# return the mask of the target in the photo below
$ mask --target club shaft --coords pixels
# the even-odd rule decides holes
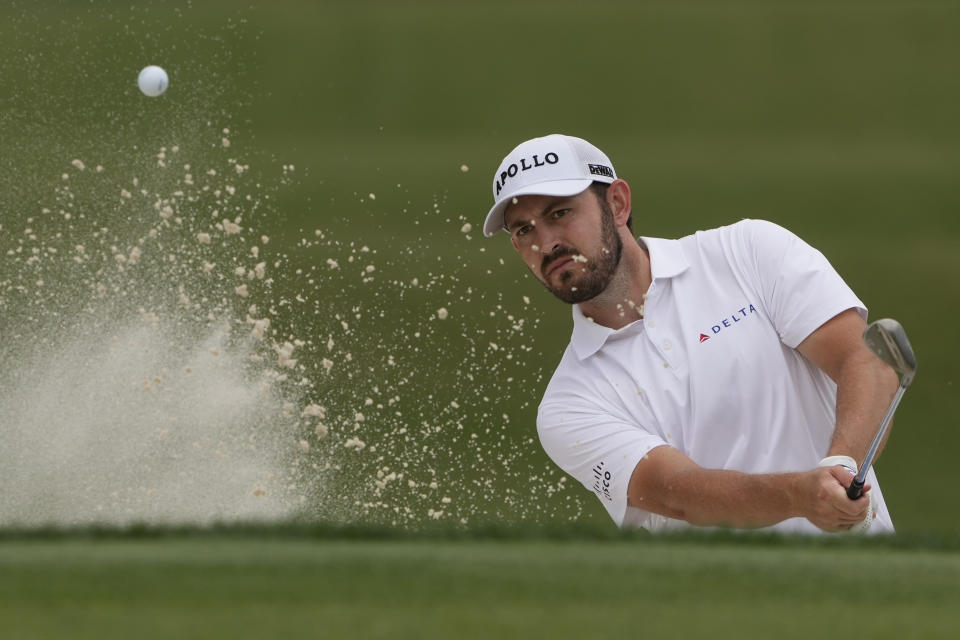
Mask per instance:
[[[860,467],[855,480],[857,484],[862,485],[865,481],[866,476],[884,439],[897,407],[907,387],[901,384],[892,400],[874,439]]]

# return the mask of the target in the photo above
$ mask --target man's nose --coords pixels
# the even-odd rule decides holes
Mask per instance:
[[[539,248],[540,252],[546,255],[550,254],[556,251],[561,245],[558,237],[548,229],[540,229],[540,243]]]

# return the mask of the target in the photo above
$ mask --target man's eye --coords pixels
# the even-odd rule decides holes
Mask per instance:
[[[515,235],[520,236],[526,235],[530,231],[531,227],[530,225],[523,225],[515,229]]]
[[[551,219],[558,219],[570,212],[570,209],[561,209],[555,211],[551,213]]]

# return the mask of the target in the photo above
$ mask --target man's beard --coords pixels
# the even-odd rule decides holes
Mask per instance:
[[[600,255],[594,260],[583,263],[580,281],[575,288],[566,284],[577,274],[576,268],[560,275],[560,286],[555,286],[548,280],[542,281],[545,287],[559,299],[570,304],[577,304],[594,298],[607,288],[619,264],[622,255],[623,245],[615,225],[612,211],[604,201],[601,205],[603,212],[601,227],[601,246]],[[565,248],[544,257],[541,267],[541,273],[545,273],[547,266],[557,259],[567,255],[574,256],[579,254],[575,249]]]

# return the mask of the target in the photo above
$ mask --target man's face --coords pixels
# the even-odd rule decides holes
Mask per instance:
[[[552,293],[563,301],[572,304],[590,300],[606,289],[619,263],[623,246],[610,208],[599,200],[591,188],[577,195],[568,197],[546,196],[521,196],[505,211],[505,222],[514,246],[536,278]]]

